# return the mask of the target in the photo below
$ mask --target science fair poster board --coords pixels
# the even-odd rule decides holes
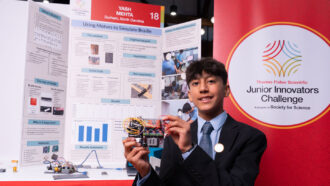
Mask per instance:
[[[29,19],[26,53],[25,79],[23,117],[21,160],[22,165],[34,164],[41,161],[39,160],[44,155],[52,152],[62,154],[64,148],[60,148],[64,143],[64,129],[65,121],[64,113],[66,97],[67,77],[68,62],[69,18],[63,15],[54,12],[46,8],[35,3],[29,2]]]
[[[162,29],[158,28],[147,27],[92,21],[71,20],[71,39],[70,48],[71,52],[69,70],[70,68],[69,77],[67,111],[67,139],[71,141],[71,145],[68,146],[67,157],[73,161],[83,161],[87,153],[92,150],[97,150],[100,161],[105,162],[111,162],[124,165],[126,160],[123,157],[122,139],[128,135],[123,132],[122,122],[126,118],[131,117],[154,118],[160,115],[160,88],[159,83],[161,71],[160,60],[160,54],[162,50],[161,42],[162,36]]]
[[[126,162],[123,155],[122,139],[127,136],[122,127],[122,121],[128,117],[159,118],[162,113],[161,108],[161,92],[164,85],[162,79],[166,77],[174,77],[180,86],[176,89],[170,102],[182,101],[185,93],[182,89],[184,80],[184,70],[191,61],[200,57],[200,32],[201,24],[199,20],[173,26],[164,29],[160,28],[87,20],[70,19],[62,14],[30,1],[25,81],[21,157],[21,165],[41,164],[45,157],[49,157],[54,153],[64,157],[74,163],[81,163],[91,150],[97,150],[99,161],[108,167],[124,167]],[[173,61],[180,59],[182,62],[179,70],[174,74],[162,76],[162,66],[164,58],[164,53],[170,53]],[[96,161],[92,159],[89,163],[96,164]]]

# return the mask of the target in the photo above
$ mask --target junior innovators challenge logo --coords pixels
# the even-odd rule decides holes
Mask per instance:
[[[281,77],[289,76],[296,73],[301,65],[302,57],[301,52],[296,44],[292,42],[283,40],[277,40],[279,41],[275,41],[268,43],[264,51],[263,52],[263,64],[267,72],[271,73],[275,76]]]
[[[330,93],[330,86],[328,86],[330,64],[328,60],[330,56],[329,40],[320,33],[313,29],[297,23],[283,22],[277,22],[264,25],[253,30],[244,36],[234,47],[227,61],[227,67],[229,74],[229,82],[231,89],[231,93],[230,97],[237,108],[248,118],[259,124],[275,128],[282,128],[286,129],[300,127],[314,122],[324,115],[329,111]]]

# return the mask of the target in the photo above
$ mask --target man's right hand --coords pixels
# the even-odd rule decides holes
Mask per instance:
[[[123,141],[124,151],[125,149],[124,155],[128,162],[129,162],[136,168],[140,175],[142,177],[146,176],[150,170],[150,165],[148,159],[149,150],[144,147],[142,147],[140,143],[136,142],[135,138],[129,137],[124,140]]]

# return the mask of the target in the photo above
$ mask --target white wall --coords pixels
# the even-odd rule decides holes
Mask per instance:
[[[20,153],[20,146],[21,132],[23,108],[24,73],[25,71],[25,59],[27,31],[27,3],[20,1],[0,0],[0,44],[0,60],[1,58],[0,79],[1,88],[0,95],[0,104],[1,102],[0,113],[1,120],[0,127],[0,160],[5,160],[6,162],[13,159],[19,159]]]

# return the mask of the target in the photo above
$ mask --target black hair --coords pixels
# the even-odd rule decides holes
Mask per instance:
[[[186,71],[186,80],[189,87],[189,83],[193,80],[198,78],[197,77],[202,75],[202,72],[204,72],[208,74],[220,77],[225,85],[227,84],[227,81],[228,75],[226,70],[224,64],[212,58],[202,58],[202,59],[195,61],[192,62],[188,67]]]
[[[165,52],[167,53],[163,53],[164,60],[166,60],[166,56],[168,53],[172,53],[170,52]]]
[[[191,105],[187,102],[187,103],[184,104],[182,110],[183,113],[186,113],[192,109]]]
[[[171,83],[173,87],[176,86],[176,81],[172,81],[172,83]]]

